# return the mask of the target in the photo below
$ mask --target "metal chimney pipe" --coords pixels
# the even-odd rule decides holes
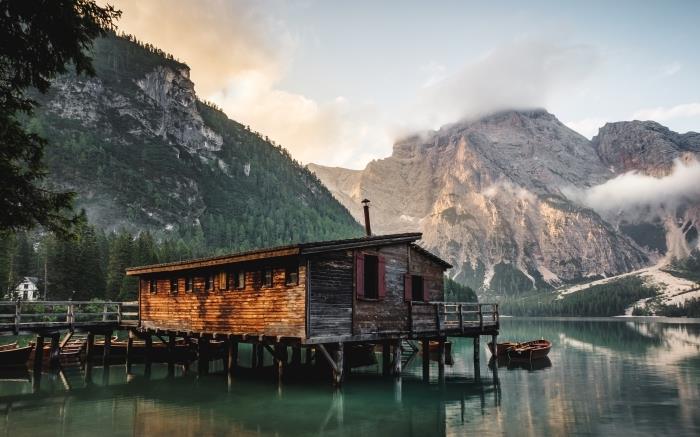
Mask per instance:
[[[369,205],[370,201],[367,199],[363,199],[361,203],[363,204],[364,211],[365,225],[366,233],[367,237],[372,235],[371,230],[370,218],[369,209]]]

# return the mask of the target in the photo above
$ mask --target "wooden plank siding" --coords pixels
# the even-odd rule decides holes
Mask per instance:
[[[424,292],[428,294],[428,301],[444,301],[444,268],[433,260],[423,255],[412,247],[410,249],[410,274],[423,276],[424,284]]]
[[[341,251],[310,257],[309,264],[309,337],[317,337],[344,335],[350,335],[352,331],[353,291],[353,251]]]
[[[290,286],[285,285],[285,263],[278,261],[262,264],[247,264],[240,266],[245,272],[245,288],[235,290],[233,273],[239,266],[228,266],[215,270],[200,270],[188,272],[172,272],[178,279],[178,292],[174,294],[170,292],[170,276],[157,276],[157,293],[150,293],[148,276],[142,276],[140,283],[140,315],[142,327],[187,331],[298,337],[305,338],[306,270],[304,265],[298,265],[299,277],[298,285]],[[261,267],[273,267],[273,282],[271,287],[256,286],[257,273]],[[228,290],[220,290],[217,271],[230,271]],[[214,274],[214,283],[211,291],[205,291],[205,278],[207,274]],[[185,280],[188,275],[192,275],[194,282],[193,292],[185,292]],[[293,262],[298,263],[298,258],[294,257]]]

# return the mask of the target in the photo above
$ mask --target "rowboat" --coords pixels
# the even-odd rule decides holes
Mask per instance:
[[[510,342],[498,343],[497,356],[499,358],[506,357],[512,360],[534,360],[546,357],[551,349],[551,343],[547,340],[542,339],[538,340],[520,343]],[[488,343],[488,347],[492,355],[494,355],[494,350],[493,343]]]
[[[27,366],[26,364],[33,350],[33,346],[22,347],[18,347],[17,343],[13,343],[11,344],[0,346],[0,367],[6,368]]]

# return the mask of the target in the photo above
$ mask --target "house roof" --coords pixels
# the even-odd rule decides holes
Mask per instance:
[[[219,256],[128,268],[125,273],[129,276],[167,272],[217,266],[241,262],[287,256],[313,254],[340,250],[379,246],[400,243],[413,243],[421,238],[422,233],[403,233],[347,239],[305,243],[247,251]],[[424,249],[418,249],[447,268],[452,266]]]

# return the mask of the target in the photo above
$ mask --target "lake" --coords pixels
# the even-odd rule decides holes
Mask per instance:
[[[348,377],[341,391],[333,390],[328,380],[276,382],[273,378],[229,378],[214,374],[202,377],[178,369],[174,378],[167,377],[167,366],[154,365],[150,377],[144,375],[144,366],[134,365],[130,376],[123,366],[112,366],[106,374],[101,367],[94,367],[86,381],[85,371],[67,369],[62,373],[44,373],[38,391],[34,390],[29,374],[0,375],[0,434],[10,436],[68,435],[72,436],[167,435],[217,436],[221,435],[292,436],[313,435],[448,436],[478,433],[488,435],[651,435],[700,436],[700,321],[676,319],[651,320],[621,318],[599,319],[503,319],[500,339],[521,340],[546,338],[554,342],[549,362],[517,367],[499,367],[496,376],[490,368],[483,338],[478,378],[474,370],[472,340],[452,339],[454,364],[447,367],[444,383],[437,379],[437,363],[431,363],[431,381],[422,381],[420,355],[408,364],[401,379],[379,376],[377,365],[360,369]]]

